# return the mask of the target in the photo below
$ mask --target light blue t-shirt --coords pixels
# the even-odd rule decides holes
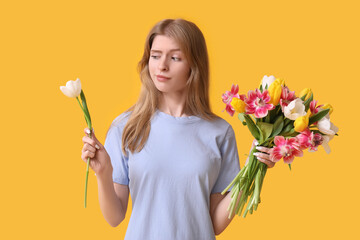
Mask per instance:
[[[121,141],[122,131],[127,121],[129,113],[123,113],[114,120],[107,134],[104,146],[110,156],[113,169],[113,182],[129,186],[132,203],[132,211],[126,234],[125,240],[214,240],[215,236],[210,213],[210,194],[222,192],[230,183],[240,170],[239,159],[234,131],[230,124],[220,117],[211,122],[196,116],[175,117],[157,110],[151,120],[151,128],[149,137],[144,147],[139,153],[127,151],[129,157],[124,157],[121,150]]]

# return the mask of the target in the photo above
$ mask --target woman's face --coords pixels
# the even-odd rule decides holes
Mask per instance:
[[[173,39],[169,37],[162,35],[157,35],[154,39],[152,44],[149,61],[149,72],[152,79],[155,85],[158,90],[164,93],[168,93],[185,94],[185,87],[188,79],[190,75],[190,67],[188,62],[183,52],[180,48],[180,45]]]

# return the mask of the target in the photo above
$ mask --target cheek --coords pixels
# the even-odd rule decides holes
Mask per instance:
[[[155,71],[154,73],[155,69],[152,63],[150,62],[149,61],[148,66],[149,72],[152,77],[155,73]]]

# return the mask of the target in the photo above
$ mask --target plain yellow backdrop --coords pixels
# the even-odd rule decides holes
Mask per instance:
[[[96,177],[91,169],[89,177],[87,209],[83,205],[86,164],[81,160],[82,139],[86,122],[76,100],[65,97],[58,88],[69,80],[81,79],[97,138],[104,144],[105,134],[113,119],[128,108],[136,101],[141,86],[136,67],[141,57],[147,33],[154,24],[164,18],[183,18],[195,22],[204,33],[209,51],[211,74],[211,104],[213,111],[229,122],[235,128],[241,166],[243,166],[252,141],[249,131],[235,118],[222,111],[225,107],[221,100],[221,94],[230,88],[232,83],[239,84],[241,94],[256,88],[264,75],[272,75],[285,79],[287,85],[298,94],[304,88],[312,88],[318,103],[332,103],[334,110],[330,120],[340,128],[339,135],[330,142],[332,151],[329,155],[320,147],[317,153],[305,153],[304,157],[295,159],[291,172],[283,162],[268,170],[262,192],[262,201],[257,211],[244,219],[237,216],[223,233],[217,236],[217,240],[246,239],[359,239],[358,227],[359,205],[359,126],[358,118],[359,114],[359,4],[355,1],[187,1],[33,1],[3,1],[0,5],[0,15],[1,143],[1,156],[0,239],[124,239],[131,211],[131,200],[125,221],[115,228],[107,224],[99,208]]]

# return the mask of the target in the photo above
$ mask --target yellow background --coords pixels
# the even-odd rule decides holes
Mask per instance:
[[[221,94],[230,88],[232,83],[239,83],[241,94],[255,88],[265,74],[284,78],[288,86],[298,94],[304,87],[311,87],[319,103],[329,102],[335,107],[331,119],[340,129],[339,135],[330,142],[332,152],[328,156],[321,147],[317,153],[305,153],[305,157],[295,159],[291,172],[283,162],[268,170],[262,192],[262,202],[256,212],[244,219],[237,216],[222,234],[217,236],[218,240],[243,239],[359,239],[359,144],[358,140],[359,84],[359,5],[355,1],[184,1],[71,1],[2,1],[0,8],[1,35],[0,39],[1,119],[1,156],[0,239],[123,239],[125,234],[131,211],[131,200],[125,221],[115,229],[106,223],[99,208],[96,177],[90,169],[88,192],[88,207],[84,210],[83,201],[86,164],[81,160],[82,139],[86,125],[82,112],[76,100],[65,97],[58,88],[69,80],[81,79],[97,138],[104,144],[105,134],[113,119],[136,102],[140,87],[136,66],[141,57],[146,36],[151,27],[161,19],[181,17],[196,23],[203,32],[207,42],[211,67],[211,101],[213,111],[231,123],[236,132],[241,167],[243,166],[252,140],[250,133],[238,120],[221,111],[225,107],[221,100]]]

